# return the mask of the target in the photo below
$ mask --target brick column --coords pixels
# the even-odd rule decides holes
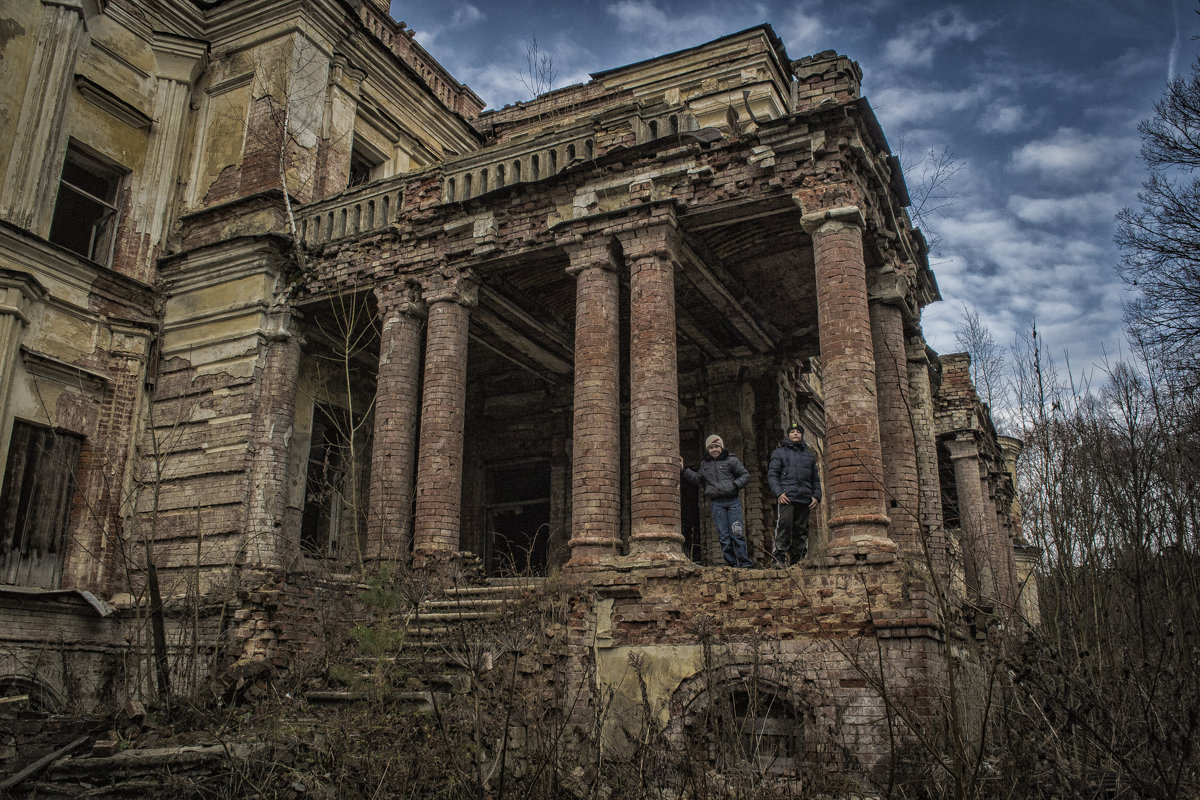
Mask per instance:
[[[416,504],[413,540],[414,554],[419,556],[442,552],[456,552],[460,546],[463,442],[464,431],[469,308],[476,303],[477,288],[472,276],[464,273],[445,276],[437,274],[429,279],[424,294],[428,309],[424,374],[416,487]]]
[[[1014,589],[1015,583],[1013,562],[1014,558],[1011,538],[1008,530],[1001,517],[999,508],[997,487],[998,477],[994,472],[987,476],[984,488],[984,512],[986,543],[986,555],[992,580],[993,591],[992,596],[1002,610],[1014,609]]]
[[[869,309],[874,355],[880,435],[888,516],[891,520],[891,537],[908,557],[924,557],[919,521],[918,469],[915,438],[910,410],[911,402],[904,330],[905,301],[908,295],[907,282],[894,271],[873,273]]]
[[[679,492],[679,473],[682,462],[679,451],[678,383],[675,311],[673,225],[662,224],[646,227],[621,240],[630,272],[630,347],[631,555],[684,561]]]
[[[989,562],[986,546],[986,515],[978,446],[972,434],[968,432],[946,442],[953,465],[956,485],[964,566],[968,590],[979,596],[991,597],[994,580],[987,569]]]
[[[286,539],[287,529],[285,525],[288,464],[299,382],[301,339],[296,330],[298,314],[285,303],[276,302],[267,315],[261,336],[260,359],[263,365],[255,399],[258,410],[253,428],[248,486],[246,565],[270,568],[286,567],[292,563],[298,551],[298,538]]]
[[[576,301],[571,495],[572,509],[569,568],[582,568],[601,564],[617,554],[620,543],[620,460],[621,450],[619,362],[619,289],[614,258],[606,241],[594,240],[588,243],[569,247],[570,265],[567,271],[576,276]]]
[[[414,491],[414,475],[418,420],[421,352],[420,348],[425,322],[425,310],[415,286],[380,286],[376,291],[382,325],[375,406],[371,472],[370,511],[367,523],[366,559],[382,561],[400,560],[408,555],[411,536],[411,516]]]
[[[923,338],[919,333],[907,341],[907,359],[909,391],[909,407],[914,433],[917,461],[920,510],[920,523],[932,565],[941,581],[949,582],[949,566],[943,516],[932,394],[929,375],[930,363]]]
[[[874,350],[872,340],[862,239],[863,218],[856,207],[845,207],[803,216],[801,225],[813,238],[818,308],[818,326],[825,395],[826,457],[831,539],[828,550],[830,555],[867,550],[895,550],[895,544],[888,536],[889,519],[884,512],[883,464],[878,419],[879,411],[875,393]]]

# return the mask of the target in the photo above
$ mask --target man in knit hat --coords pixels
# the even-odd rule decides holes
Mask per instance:
[[[712,516],[719,538],[725,563],[730,566],[743,567],[753,567],[752,563],[748,557],[744,533],[743,513],[739,495],[740,490],[748,484],[751,475],[738,458],[726,450],[722,438],[716,434],[708,437],[705,443],[706,454],[697,469],[684,468],[681,475],[685,480],[703,487],[704,493],[710,502]]]
[[[817,505],[822,496],[820,478],[815,456],[804,444],[804,430],[800,424],[794,422],[787,430],[785,439],[771,455],[768,470],[768,480],[771,491],[777,501],[777,517],[772,554],[778,567],[785,567],[799,561],[807,555],[809,510]]]

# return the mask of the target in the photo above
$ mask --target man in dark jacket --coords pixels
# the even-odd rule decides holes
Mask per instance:
[[[730,566],[753,567],[748,555],[744,536],[743,513],[739,497],[740,490],[748,484],[751,475],[738,458],[727,451],[720,436],[712,435],[706,441],[706,453],[697,471],[686,467],[681,472],[683,479],[703,487],[705,496],[709,499],[713,521],[717,530],[725,563]]]
[[[816,506],[822,496],[819,473],[815,456],[805,445],[803,428],[794,422],[787,430],[786,438],[772,454],[768,469],[768,480],[770,488],[777,501],[777,517],[772,554],[778,567],[785,567],[799,561],[807,555],[808,525],[810,509]]]

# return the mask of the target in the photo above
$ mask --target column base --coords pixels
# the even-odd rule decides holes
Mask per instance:
[[[891,556],[887,560],[893,559],[898,551],[897,543],[888,536],[890,520],[885,514],[858,514],[839,516],[830,520],[831,539],[826,548],[826,557],[840,559],[849,555],[859,560],[872,556]]]
[[[692,563],[690,559],[683,554],[682,546],[685,540],[681,533],[674,531],[664,531],[648,534],[636,534],[631,538],[629,555],[624,563],[630,567],[647,566],[661,566],[669,564]]]
[[[581,538],[569,541],[571,556],[563,568],[563,572],[574,572],[589,571],[609,568],[618,562],[621,558],[619,541],[608,538]]]
[[[412,563],[413,569],[445,577],[457,575],[468,576],[481,581],[486,578],[482,563],[477,555],[468,551],[438,550],[418,550],[413,553]]]

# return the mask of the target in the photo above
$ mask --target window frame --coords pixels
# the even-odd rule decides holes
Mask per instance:
[[[47,240],[101,266],[110,266],[112,262],[120,219],[120,203],[130,171],[117,163],[105,158],[76,140],[71,138],[63,158]],[[104,209],[92,223],[85,253],[70,243],[71,238],[55,232],[64,229],[75,233],[81,221],[62,216],[66,199],[64,189],[81,200]],[[108,183],[110,197],[101,197],[72,181],[67,174],[70,165]]]
[[[78,474],[86,437],[19,418],[12,421],[9,447],[0,490],[0,585],[31,586],[50,589],[59,588],[64,570],[72,512],[78,487]],[[44,466],[43,458],[63,459],[59,469]],[[50,558],[54,560],[47,569],[43,562]]]

